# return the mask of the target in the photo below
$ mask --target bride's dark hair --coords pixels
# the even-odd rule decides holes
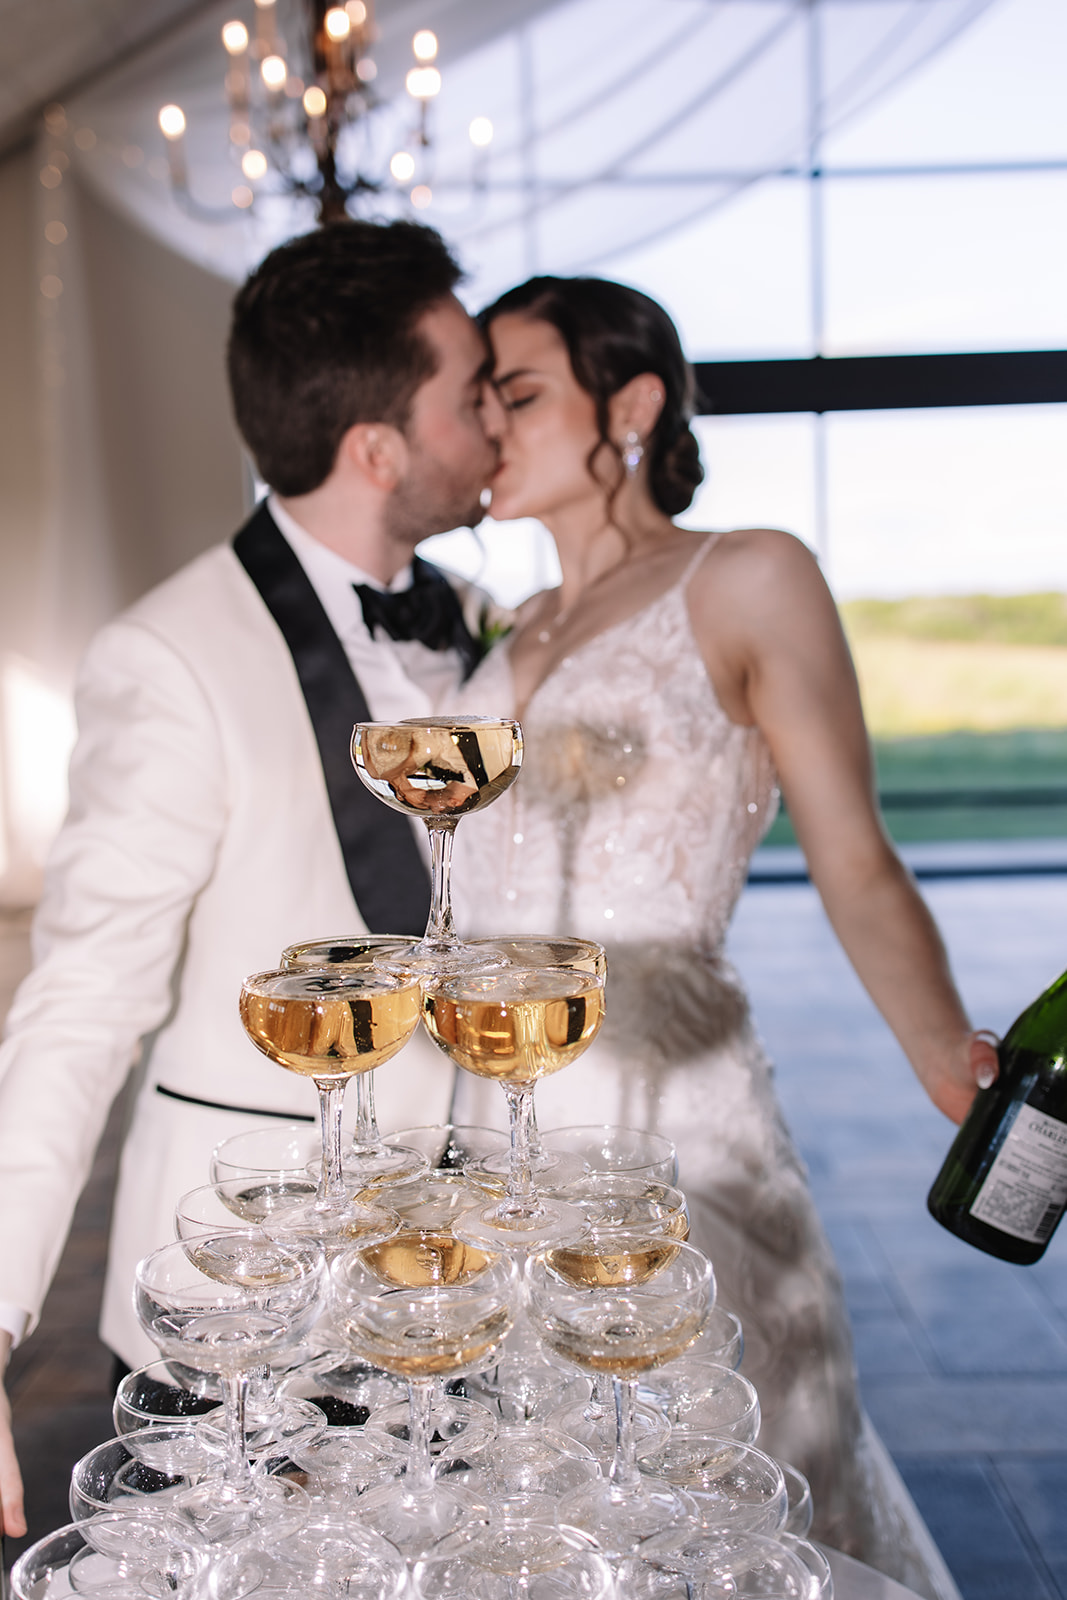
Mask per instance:
[[[507,292],[478,315],[484,329],[499,315],[515,314],[550,323],[564,340],[575,379],[594,401],[601,440],[621,461],[621,453],[608,433],[610,399],[632,379],[642,373],[654,373],[662,383],[665,401],[651,435],[645,441],[650,492],[655,505],[670,517],[687,509],[703,476],[697,441],[688,424],[693,413],[694,379],[673,323],[661,306],[638,290],[607,280],[587,277],[563,278],[538,276]]]

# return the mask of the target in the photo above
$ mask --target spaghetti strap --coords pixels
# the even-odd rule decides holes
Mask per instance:
[[[696,551],[687,564],[678,582],[678,587],[684,591],[689,584],[705,557],[724,535],[725,530],[712,531],[704,538]]]

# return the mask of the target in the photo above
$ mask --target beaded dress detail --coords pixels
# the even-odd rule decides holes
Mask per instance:
[[[522,714],[526,756],[518,780],[498,801],[457,829],[452,877],[457,928],[463,936],[558,933],[591,938],[606,946],[609,970],[604,1027],[581,1059],[537,1086],[539,1126],[616,1123],[658,1132],[676,1141],[693,1242],[713,1259],[721,1303],[741,1316],[745,1339],[744,1372],[757,1385],[762,1409],[761,1448],[800,1467],[810,1477],[816,1511],[815,1536],[892,1574],[925,1595],[951,1594],[930,1576],[908,1525],[915,1511],[898,1481],[883,1482],[882,1453],[860,1411],[840,1280],[774,1090],[772,1068],[754,1032],[744,990],[723,952],[727,926],[746,879],[748,861],[778,809],[777,775],[761,732],[730,722],[718,701],[692,631],[686,599],[687,582],[719,537],[710,536],[677,583],[635,614],[577,647],[537,689]],[[449,710],[514,716],[514,692],[506,639],[481,664]],[[457,1122],[508,1126],[500,1086],[460,1072],[452,1115]]]

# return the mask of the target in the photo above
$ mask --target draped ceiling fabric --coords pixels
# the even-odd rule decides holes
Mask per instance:
[[[229,203],[238,172],[228,138],[219,26],[234,13],[252,19],[252,0],[160,0],[146,13],[108,0],[122,63],[98,71],[101,45],[81,53],[96,77],[63,97],[67,124],[0,160],[0,562],[0,903],[32,900],[45,847],[62,813],[74,665],[94,630],[120,607],[238,524],[246,490],[221,369],[230,288],[279,240],[314,225],[312,210],[266,194],[250,216]],[[365,126],[363,157],[383,168],[410,131],[413,109],[402,88],[414,30],[429,25],[439,34],[444,90],[433,106],[432,207],[420,213],[458,245],[475,304],[533,271],[611,270],[612,256],[669,233],[775,171],[808,169],[814,128],[839,128],[965,28],[992,0],[583,0],[378,0],[381,37],[375,49],[383,107]],[[172,199],[157,109],[172,100],[185,108],[192,194],[221,221],[192,220]],[[21,85],[24,109],[74,67],[39,56],[19,75],[0,51],[0,118],[12,127],[10,98]],[[471,194],[470,118],[486,114],[496,127],[484,190]],[[373,215],[399,214],[407,200],[377,195],[366,209]],[[44,47],[49,34],[23,0],[22,20]],[[297,0],[277,0],[291,39]],[[138,44],[150,22],[168,27],[154,43]],[[63,176],[53,187],[38,176],[59,161]]]
[[[610,265],[611,257],[675,230],[769,173],[808,165],[814,123],[824,132],[842,126],[965,28],[992,0],[718,0],[492,0],[380,0],[377,89],[387,105],[369,121],[363,150],[380,171],[405,140],[413,115],[402,85],[416,26],[438,31],[444,89],[430,110],[435,143],[428,175],[435,201],[422,215],[453,239],[472,275],[472,295],[486,297],[535,270],[567,273]],[[199,223],[183,215],[168,195],[156,117],[160,104],[174,100],[186,110],[193,196],[224,214],[239,173],[228,146],[218,24],[241,6],[226,2],[98,84],[69,107],[75,119],[98,134],[95,149],[74,156],[99,188],[170,246],[236,281],[276,241],[312,225],[311,207],[264,197],[254,217],[232,212],[226,224]],[[485,192],[470,195],[474,155],[466,130],[473,115],[487,115],[495,125]],[[364,209],[375,215],[401,214],[407,198],[372,196]],[[127,165],[131,145],[149,157],[136,167]],[[812,52],[818,57],[813,105]]]

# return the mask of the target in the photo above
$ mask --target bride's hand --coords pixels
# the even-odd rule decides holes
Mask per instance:
[[[996,1036],[987,1030],[977,1030],[965,1035],[959,1046],[954,1050],[948,1063],[934,1078],[920,1073],[927,1091],[935,1105],[956,1124],[962,1123],[971,1107],[977,1091],[989,1088],[996,1080],[999,1070]]]
[[[999,1075],[998,1037],[991,1030],[979,1029],[971,1033],[969,1041],[969,1063],[973,1079],[979,1089],[986,1089],[992,1086]]]
[[[0,1383],[0,1533],[15,1538],[22,1537],[27,1531],[23,1507],[23,1488],[11,1428],[11,1411],[6,1391]],[[5,1370],[11,1344],[11,1335],[5,1330],[0,1330],[0,1374]]]

